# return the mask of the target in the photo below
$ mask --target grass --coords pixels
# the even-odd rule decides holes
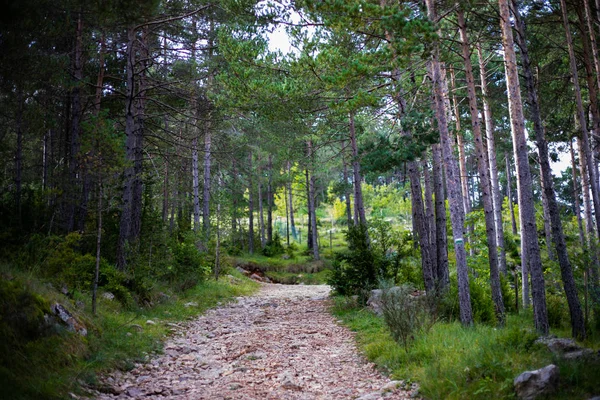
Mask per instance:
[[[557,359],[544,347],[535,343],[536,335],[529,327],[531,323],[531,315],[512,315],[508,317],[507,327],[501,330],[484,324],[465,329],[458,322],[439,322],[428,332],[417,336],[407,351],[393,340],[383,319],[343,298],[335,298],[332,313],[357,334],[356,338],[365,356],[394,378],[419,382],[421,389],[421,394],[429,399],[497,399],[514,398],[513,381],[521,372],[540,368],[551,363],[557,364],[561,372],[559,392],[549,398],[556,399],[587,398],[600,394],[600,365],[598,361],[572,362]]]
[[[210,279],[182,293],[170,293],[170,297],[164,297],[163,302],[152,307],[129,309],[124,307],[117,301],[99,296],[98,315],[92,315],[89,293],[77,293],[73,299],[69,299],[29,274],[10,269],[6,264],[0,270],[2,279],[9,275],[11,285],[2,284],[4,297],[2,306],[9,304],[7,299],[8,288],[15,293],[9,297],[17,300],[14,314],[5,314],[23,320],[18,323],[6,323],[0,317],[0,339],[4,345],[1,349],[7,354],[0,355],[0,398],[21,399],[66,399],[68,392],[80,392],[82,384],[97,385],[97,374],[115,369],[129,370],[137,363],[148,359],[150,355],[161,351],[163,342],[170,334],[174,324],[193,318],[210,308],[229,301],[238,296],[249,295],[258,289],[259,285],[233,270],[228,271],[234,278],[224,276],[218,281]],[[42,316],[53,302],[61,302],[87,326],[88,334],[85,338],[61,328],[50,333],[31,333],[43,320]],[[30,306],[23,312],[23,299],[31,299],[24,302],[37,306]],[[74,306],[75,301],[83,302],[83,307]],[[150,319],[156,324],[146,324]]]

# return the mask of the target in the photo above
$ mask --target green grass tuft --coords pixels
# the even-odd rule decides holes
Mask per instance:
[[[407,351],[393,340],[383,319],[343,298],[335,298],[331,312],[356,333],[356,339],[365,356],[394,378],[415,381],[420,384],[422,395],[429,399],[497,399],[514,398],[513,381],[521,372],[540,368],[551,363],[557,364],[561,370],[560,389],[551,399],[588,398],[600,393],[600,365],[598,361],[580,362],[570,362],[558,360],[543,346],[534,343],[537,336],[530,327],[531,315],[509,315],[506,328],[502,329],[480,324],[467,329],[457,322],[439,322],[427,333],[417,337]]]

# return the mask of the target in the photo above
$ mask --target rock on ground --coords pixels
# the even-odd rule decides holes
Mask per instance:
[[[518,376],[514,381],[515,391],[518,398],[526,400],[533,400],[540,396],[552,393],[557,389],[559,376],[559,370],[557,366],[551,363],[550,365],[534,371],[527,371]]]
[[[99,399],[276,399],[408,399],[411,395],[384,376],[358,354],[351,331],[337,324],[327,310],[329,286],[264,284],[256,296],[239,298],[237,302],[212,310],[187,325],[166,343],[163,355],[145,364],[138,365],[128,373],[116,373],[102,378],[103,392],[93,393]]]

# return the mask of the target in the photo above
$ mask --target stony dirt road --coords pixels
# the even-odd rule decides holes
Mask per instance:
[[[169,339],[163,355],[124,374],[118,373],[102,378],[112,393],[97,393],[98,399],[346,399],[410,399],[410,393],[396,387],[398,382],[391,381],[378,372],[358,354],[351,332],[339,325],[327,311],[328,286],[264,284],[258,294],[209,311]]]

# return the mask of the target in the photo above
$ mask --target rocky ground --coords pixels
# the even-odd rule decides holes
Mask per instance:
[[[340,399],[408,399],[417,394],[412,388],[403,389],[401,382],[391,381],[376,370],[359,355],[353,341],[352,333],[338,323],[327,311],[328,286],[264,284],[258,294],[209,311],[177,332],[165,345],[164,354],[126,373],[115,373],[102,379],[106,390],[92,394],[99,399]]]

